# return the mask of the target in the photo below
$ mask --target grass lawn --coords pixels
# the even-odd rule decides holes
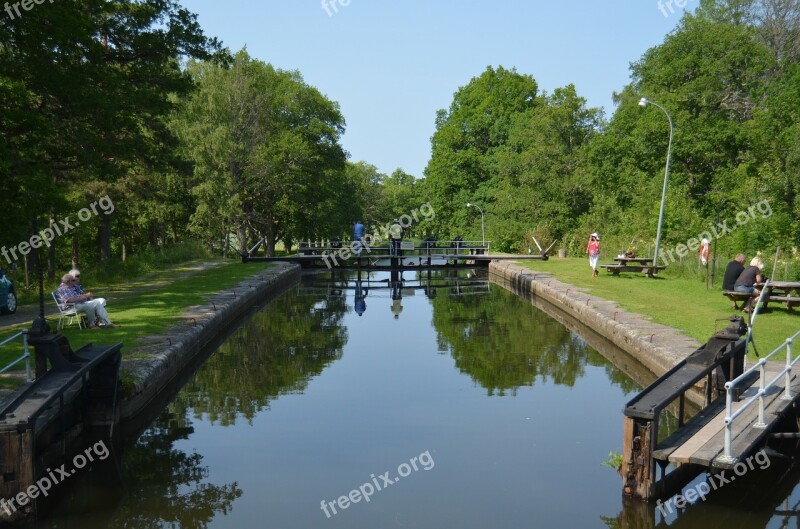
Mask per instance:
[[[131,355],[138,338],[146,336],[160,334],[176,322],[178,317],[187,306],[205,304],[204,297],[234,285],[246,278],[273,265],[269,263],[256,263],[242,264],[237,259],[208,270],[201,271],[187,277],[178,278],[184,271],[176,267],[172,272],[158,273],[159,280],[168,280],[171,273],[174,280],[152,290],[146,290],[139,293],[133,292],[124,298],[109,301],[108,308],[110,318],[119,327],[112,329],[81,330],[75,325],[61,331],[68,338],[73,349],[77,349],[89,342],[104,344],[123,343],[123,357]],[[0,347],[0,367],[21,355],[21,341],[15,341],[12,346]],[[49,318],[48,323],[55,331],[57,319]],[[102,295],[102,290],[93,289],[98,295]],[[24,369],[24,364],[19,364],[20,369]]]
[[[653,321],[682,330],[688,335],[703,343],[717,330],[727,325],[727,321],[717,322],[739,313],[733,309],[729,300],[721,294],[721,275],[716,276],[716,288],[707,290],[704,278],[696,277],[673,277],[668,268],[655,279],[650,279],[645,274],[623,273],[616,278],[601,268],[599,277],[593,279],[587,258],[552,259],[548,261],[520,261],[521,265],[536,271],[549,273],[561,281],[586,289],[587,292],[602,298],[614,301],[627,310],[650,316]],[[800,330],[800,310],[788,311],[785,305],[775,304],[757,317],[754,329],[754,337],[759,353],[763,356],[771,352],[788,338]],[[796,354],[800,353],[800,348],[795,348]],[[781,353],[778,358],[786,358]]]

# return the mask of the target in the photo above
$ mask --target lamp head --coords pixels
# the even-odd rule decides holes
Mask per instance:
[[[468,208],[472,206],[472,204],[468,202],[466,205]]]
[[[639,102],[639,106],[643,108],[647,106],[649,103],[649,101],[646,97],[642,97]]]

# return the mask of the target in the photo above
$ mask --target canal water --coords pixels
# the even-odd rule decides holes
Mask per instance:
[[[753,478],[786,485],[777,493],[762,494],[756,511],[739,506],[741,488],[733,486],[686,510],[663,518],[653,506],[623,505],[619,475],[602,463],[621,448],[622,407],[640,387],[576,335],[526,301],[493,284],[474,270],[419,275],[312,275],[249,319],[213,354],[137,440],[108,459],[114,469],[76,478],[67,498],[40,528],[191,528],[370,529],[403,528],[438,529],[717,527],[722,518],[728,527],[783,527],[778,510],[795,510],[797,472],[768,470]]]

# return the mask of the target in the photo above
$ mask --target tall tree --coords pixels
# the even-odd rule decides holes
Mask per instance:
[[[231,233],[235,238],[238,252],[244,252],[255,238],[265,237],[268,255],[274,255],[276,241],[283,239],[287,241],[307,235],[308,228],[327,232],[338,227],[340,231],[348,221],[336,213],[346,210],[348,195],[356,191],[345,185],[345,154],[338,141],[344,129],[344,120],[337,105],[303,82],[299,73],[277,70],[265,63],[253,59],[243,50],[237,53],[230,69],[206,62],[190,63],[189,71],[197,80],[200,89],[188,99],[174,121],[173,128],[185,143],[187,155],[195,161],[195,185],[193,191],[199,202],[192,219],[193,230],[210,240],[220,240],[226,246]]]
[[[432,138],[432,156],[425,171],[426,179],[426,190],[437,213],[434,223],[441,232],[454,235],[462,230],[468,224],[465,203],[472,202],[485,204],[491,199],[490,184],[497,173],[493,154],[506,144],[513,116],[531,109],[535,105],[538,86],[533,78],[502,67],[494,68],[488,67],[485,72],[457,91],[448,110],[441,110],[437,113],[436,130]]]
[[[158,166],[170,161],[173,144],[161,118],[171,109],[169,94],[187,94],[192,88],[192,80],[178,67],[180,57],[225,57],[217,40],[205,38],[194,16],[173,0],[62,0],[41,4],[26,12],[13,9],[0,19],[0,144],[4,150],[0,167],[0,181],[20,211],[47,219],[56,210],[65,210],[64,189],[94,181],[109,184],[128,172],[135,164]],[[99,252],[105,258],[110,254],[109,223],[100,225]]]

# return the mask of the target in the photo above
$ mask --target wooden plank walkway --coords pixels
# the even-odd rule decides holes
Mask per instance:
[[[716,403],[690,420],[682,430],[662,441],[652,455],[657,459],[683,464],[689,463],[718,468],[732,468],[734,463],[719,460],[724,450],[725,418],[726,412],[724,404]],[[735,419],[732,431],[732,456],[738,461],[746,458],[763,444],[763,440],[783,415],[800,396],[800,379],[793,373],[791,384],[793,399],[786,400],[782,398],[784,394],[784,384],[782,380],[768,391],[765,397],[765,418],[766,428],[755,428],[751,425],[758,419],[758,402],[754,403],[741,415]],[[758,381],[744,392],[740,400],[732,404],[732,412],[736,413],[758,390]],[[783,364],[768,364],[766,371],[767,382],[773,379],[783,369]]]

